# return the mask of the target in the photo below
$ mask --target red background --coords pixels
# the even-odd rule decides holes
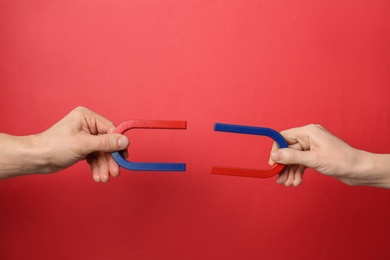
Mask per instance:
[[[390,36],[390,1],[352,0],[334,1],[240,0],[143,0],[15,1],[1,0],[0,5],[0,132],[21,135],[42,132],[79,105],[87,106],[118,124],[129,119],[155,119],[188,120],[187,131],[159,130],[133,130],[127,133],[131,139],[130,155],[133,160],[187,162],[186,173],[136,172],[122,171],[122,175],[106,184],[94,184],[87,164],[82,162],[60,173],[47,176],[38,175],[0,181],[0,259],[349,259],[388,259],[390,254],[390,190],[349,186],[310,170],[305,175],[303,185],[298,188],[287,188],[276,184],[276,178],[258,179],[209,175],[209,166],[216,165],[267,167],[271,139],[213,132],[213,122],[265,126],[279,130],[318,122],[357,148],[389,154]]]

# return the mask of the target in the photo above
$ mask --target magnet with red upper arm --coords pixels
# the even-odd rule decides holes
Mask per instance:
[[[186,171],[186,163],[171,163],[149,162],[134,162],[126,160],[123,156],[120,151],[116,151],[111,153],[114,160],[122,167],[129,170],[136,171]],[[186,129],[186,121],[176,121],[154,120],[129,120],[119,125],[114,131],[114,133],[122,134],[131,129]]]

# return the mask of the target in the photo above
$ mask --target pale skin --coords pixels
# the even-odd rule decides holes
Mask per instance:
[[[342,182],[352,186],[358,185],[379,187],[384,188],[390,188],[390,154],[375,154],[354,148],[333,135],[321,126],[314,124],[282,131],[281,133],[288,143],[290,148],[279,149],[274,145],[270,158],[270,164],[275,162],[287,165],[282,172],[278,175],[277,183],[287,186],[299,186],[302,182],[302,177],[306,168],[312,168],[321,173],[336,178]]]
[[[119,176],[120,168],[112,158],[109,152],[128,149],[129,141],[126,136],[113,133],[115,126],[112,122],[90,110],[79,106],[50,128],[42,133],[28,136],[14,136],[0,133],[0,179],[38,173],[47,174],[60,171],[82,160],[86,159],[91,168],[93,179],[97,182],[108,182],[110,178]],[[349,185],[360,185],[390,188],[390,154],[375,154],[354,148],[335,136],[319,125],[309,125],[287,130],[280,132],[289,144],[289,148],[278,149],[275,144],[270,159],[271,164],[275,162],[287,165],[279,175],[277,183],[287,186],[297,186],[301,184],[304,171],[309,167],[314,169],[323,174],[334,177]]]
[[[15,136],[4,134],[0,134],[0,179],[38,173],[47,174],[57,172],[66,168],[82,160],[86,159],[91,168],[93,179],[97,182],[108,182],[110,178],[119,176],[120,172],[119,167],[109,154],[113,151],[126,150],[129,144],[129,140],[126,136],[118,134],[113,134],[115,126],[112,122],[90,110],[83,107],[77,107],[66,116],[47,130],[39,134],[24,136]]]

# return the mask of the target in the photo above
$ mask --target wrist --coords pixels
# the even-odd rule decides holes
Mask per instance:
[[[2,166],[0,169],[0,178],[5,178],[36,173],[44,173],[45,164],[47,163],[44,155],[44,151],[39,144],[39,139],[37,135],[23,136],[16,136],[1,134],[0,137],[1,148],[0,155],[0,165]]]
[[[355,167],[354,178],[357,181],[355,185],[376,186],[374,187],[390,188],[390,155],[386,154],[377,154],[359,150],[358,162]]]
[[[43,173],[44,166],[47,164],[44,147],[40,143],[39,135],[30,135],[28,136],[15,137],[17,140],[19,149],[16,149],[17,154],[16,155],[20,163],[20,168],[19,170],[21,174]]]
[[[26,136],[25,149],[24,151],[26,159],[25,160],[27,166],[25,170],[29,173],[48,173],[47,168],[50,163],[50,155],[51,151],[49,150],[49,146],[42,142],[41,134]]]

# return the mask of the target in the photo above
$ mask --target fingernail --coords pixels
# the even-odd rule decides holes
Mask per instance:
[[[123,136],[119,138],[118,143],[119,147],[122,148],[126,148],[128,145],[128,138],[127,138]]]
[[[271,159],[271,156],[268,162],[269,165],[272,166],[276,163]]]
[[[93,178],[95,182],[100,182],[100,180],[99,176],[95,175],[94,174]]]

